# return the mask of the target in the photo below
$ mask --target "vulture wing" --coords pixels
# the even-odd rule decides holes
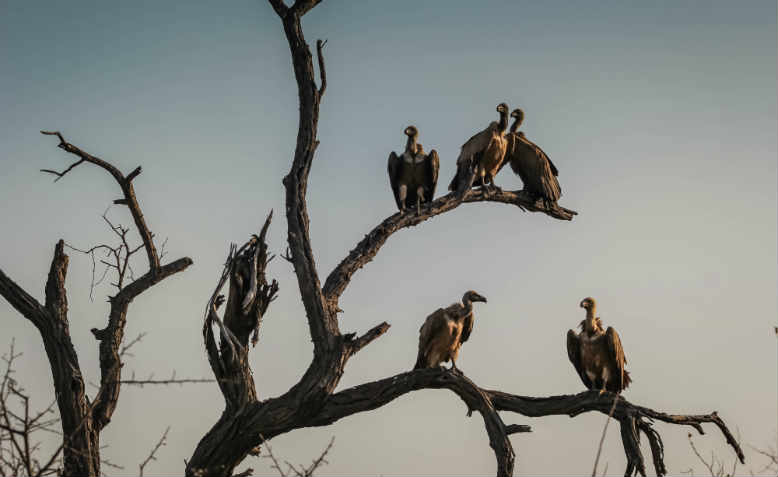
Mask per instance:
[[[469,338],[473,329],[474,321],[474,314],[470,312],[464,319],[463,328],[460,339],[460,343],[466,342]]]
[[[616,389],[609,389],[610,391],[619,393],[629,385],[631,381],[629,374],[624,368],[627,361],[623,350],[619,335],[613,327],[608,327],[605,334],[605,338],[608,348],[608,356],[612,372],[615,372],[617,378],[615,384]]]
[[[544,151],[532,141],[526,138],[526,136],[522,134],[522,139],[529,144],[534,147],[537,152],[539,156],[543,157],[548,163],[551,171],[554,176],[558,176],[558,171],[555,165]]]
[[[471,137],[466,143],[462,145],[460,154],[457,160],[457,164],[467,161],[477,153],[482,152],[489,146],[494,132],[498,126],[497,122],[492,122],[488,127]]]
[[[539,147],[530,141],[522,134],[517,134],[515,140],[515,147],[510,162],[515,173],[519,175],[524,183],[525,188],[547,200],[556,201],[561,197],[561,190],[555,174],[555,170],[547,156]]]
[[[493,136],[498,127],[498,123],[493,121],[488,127],[471,137],[461,148],[460,154],[457,160],[457,171],[449,186],[449,190],[462,194],[466,188],[465,180],[468,176],[467,172],[479,161],[483,153],[489,146],[493,139]]]
[[[581,359],[580,340],[577,334],[573,330],[569,330],[567,334],[567,350],[569,359],[574,366],[580,378],[587,388],[591,389],[592,383],[585,372],[583,366]]]
[[[419,344],[416,364],[413,369],[422,369],[427,367],[427,359],[428,349],[431,342],[438,333],[445,329],[447,321],[447,313],[445,309],[440,308],[427,317],[420,329]]]
[[[389,156],[388,161],[388,173],[392,190],[398,209],[402,208],[399,196],[399,181],[401,173],[401,168],[403,167],[402,158],[392,151]]]
[[[425,198],[425,202],[431,202],[434,200],[434,196],[438,179],[439,167],[439,157],[437,152],[433,148],[427,156],[425,161],[426,167],[426,174],[424,186],[426,190]]]

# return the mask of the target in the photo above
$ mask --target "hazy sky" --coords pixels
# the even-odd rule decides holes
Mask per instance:
[[[312,241],[322,278],[374,226],[395,210],[385,170],[388,153],[403,148],[405,125],[416,124],[426,149],[437,148],[441,158],[439,194],[445,192],[460,144],[495,118],[497,102],[524,108],[526,134],[544,148],[560,169],[561,204],[581,212],[571,224],[496,204],[470,204],[392,237],[372,263],[358,273],[342,300],[341,330],[362,332],[385,319],[393,328],[349,362],[341,388],[403,372],[414,364],[419,325],[431,311],[458,300],[469,287],[488,297],[488,304],[477,304],[475,331],[460,355],[459,366],[479,385],[524,395],[575,393],[583,388],[566,355],[564,334],[584,317],[578,303],[586,295],[598,298],[601,318],[620,332],[634,382],[624,395],[630,401],[676,414],[718,412],[745,442],[762,448],[776,442],[776,249],[776,2],[351,2],[327,0],[303,18],[307,39],[327,38],[328,87],[321,110],[318,148],[308,191]],[[40,300],[56,239],[81,247],[111,240],[100,216],[120,191],[103,171],[85,165],[55,184],[40,168],[63,168],[72,161],[39,129],[59,129],[73,143],[127,171],[144,166],[135,184],[147,220],[159,239],[169,238],[167,260],[190,255],[195,265],[141,296],[131,306],[126,335],[149,332],[123,369],[141,375],[211,377],[201,337],[203,308],[218,278],[230,241],[245,241],[272,207],[277,211],[268,243],[277,254],[285,249],[282,178],[290,166],[296,132],[298,104],[288,48],[279,19],[265,1],[172,2],[0,2],[0,224],[0,268]],[[323,474],[492,474],[496,465],[480,417],[467,418],[465,405],[449,391],[419,391],[371,413],[353,416],[326,428],[296,431],[273,440],[274,452],[293,462],[307,462],[335,435],[335,445]],[[222,412],[223,401],[215,383],[182,387],[123,388],[116,414],[103,436],[104,456],[126,468],[109,474],[130,475],[169,424],[169,442],[148,471],[179,475],[197,443]],[[300,378],[313,354],[304,313],[290,264],[276,259],[269,272],[280,281],[281,293],[266,317],[252,360],[259,395],[266,398],[283,392]],[[506,423],[531,423],[535,432],[512,436],[519,474],[580,474],[589,471],[605,417],[600,414],[534,419],[504,413]],[[97,345],[88,329],[106,324],[108,285],[89,302],[90,259],[72,252],[68,280],[71,331],[87,380],[99,381]],[[0,301],[0,347],[15,337],[24,354],[18,376],[41,407],[52,399],[51,377],[39,334],[4,301]],[[702,473],[687,443],[688,428],[656,424],[665,441],[666,462],[671,475],[691,467]],[[611,475],[622,475],[626,463],[617,427],[610,427],[603,458]],[[714,426],[696,444],[730,462],[735,458]],[[522,187],[508,167],[495,181],[508,189]],[[251,458],[244,465],[272,474],[267,461]],[[125,208],[112,207],[110,217],[130,224]],[[753,471],[764,463],[746,448]]]

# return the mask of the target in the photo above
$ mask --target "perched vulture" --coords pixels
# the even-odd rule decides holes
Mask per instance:
[[[452,369],[456,369],[456,361],[461,345],[468,340],[473,328],[473,302],[487,302],[486,298],[473,291],[467,291],[462,298],[462,304],[456,303],[444,308],[440,308],[427,317],[420,330],[418,353],[417,359],[414,369],[433,368],[440,366],[444,362],[451,360],[452,364]]]
[[[511,112],[511,117],[516,118],[505,138],[508,144],[505,159],[500,168],[506,163],[510,163],[512,169],[521,178],[525,190],[549,203],[556,202],[561,196],[561,190],[557,179],[558,171],[554,164],[541,148],[525,137],[524,133],[517,131],[523,121],[524,115],[522,109],[516,109]]]
[[[473,136],[461,147],[461,151],[457,161],[457,171],[449,186],[449,190],[454,191],[461,195],[466,191],[468,172],[475,170],[475,178],[473,184],[486,187],[490,184],[495,188],[494,177],[500,169],[506,154],[507,144],[505,134],[508,124],[508,105],[502,102],[496,109],[500,116],[500,120],[491,122],[488,127]]]
[[[581,379],[588,389],[599,389],[601,394],[606,390],[618,394],[630,385],[631,379],[629,373],[624,369],[627,362],[618,333],[611,327],[603,330],[600,318],[595,316],[596,304],[594,298],[588,297],[581,301],[580,306],[586,310],[586,319],[579,323],[582,331],[577,335],[572,329],[567,332],[567,348],[569,358],[579,375]]]
[[[416,205],[417,210],[420,214],[421,203],[429,204],[433,200],[438,177],[439,165],[439,158],[437,153],[433,148],[428,155],[424,153],[422,145],[417,143],[418,131],[415,126],[408,126],[404,132],[408,137],[404,153],[400,157],[394,152],[390,153],[388,161],[388,173],[392,190],[399,210],[404,212],[408,203]]]

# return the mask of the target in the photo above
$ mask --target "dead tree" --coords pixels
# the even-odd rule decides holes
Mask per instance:
[[[281,0],[268,0],[281,21],[290,49],[299,98],[299,124],[295,153],[289,173],[285,178],[288,251],[285,258],[293,264],[314,347],[312,361],[300,381],[280,396],[259,401],[248,359],[248,335],[259,330],[261,319],[278,289],[275,281],[268,285],[265,272],[268,261],[265,240],[271,217],[265,223],[261,233],[238,250],[232,248],[219,283],[207,305],[203,331],[207,355],[226,402],[224,413],[198,444],[185,470],[188,476],[229,476],[248,454],[257,455],[263,442],[298,428],[329,425],[348,415],[374,410],[413,390],[448,388],[464,401],[471,412],[480,412],[497,462],[497,476],[513,475],[514,453],[508,435],[529,430],[528,426],[504,424],[500,410],[533,417],[565,414],[572,417],[595,410],[607,415],[613,408],[613,418],[620,422],[622,439],[628,462],[626,475],[646,472],[639,444],[641,432],[649,439],[656,474],[665,475],[662,440],[651,421],[692,426],[702,434],[702,422],[717,425],[742,462],[744,454],[723,421],[714,413],[703,415],[670,415],[630,403],[622,398],[613,406],[614,395],[587,391],[581,394],[535,398],[482,389],[458,371],[426,369],[403,373],[333,393],[350,358],[389,329],[389,323],[381,323],[361,335],[341,332],[338,323],[339,299],[358,269],[369,263],[392,234],[470,202],[500,202],[570,221],[576,212],[537,201],[520,192],[469,190],[462,196],[444,195],[419,214],[393,214],[367,234],[321,284],[309,235],[306,196],[308,176],[316,149],[319,108],[327,83],[321,39],[316,44],[320,83],[315,83],[313,57],[302,32],[301,18],[321,0],[298,0],[290,7]],[[224,299],[219,292],[229,279],[230,287],[223,321],[216,314]],[[220,336],[217,345],[214,325]]]
[[[83,163],[95,164],[111,175],[118,184],[123,196],[113,203],[127,206],[132,217],[148,259],[148,271],[136,278],[125,274],[131,252],[141,248],[131,248],[125,243],[126,233],[122,227],[118,233],[124,244],[117,247],[106,247],[116,253],[117,293],[109,297],[110,309],[106,326],[102,329],[91,330],[99,345],[99,356],[101,375],[99,389],[94,397],[87,396],[84,379],[70,334],[65,283],[69,257],[64,253],[64,240],[57,241],[45,289],[45,302],[41,304],[0,270],[0,294],[39,330],[51,368],[57,404],[61,419],[63,463],[62,476],[93,476],[101,474],[100,433],[109,423],[117,405],[121,387],[122,359],[122,345],[129,306],[135,298],[151,287],[192,264],[192,260],[186,256],[163,265],[152,233],[146,222],[134,190],[133,181],[141,172],[140,166],[126,175],[109,162],[94,156],[67,142],[59,132],[40,131],[46,135],[53,135],[59,139],[58,147],[79,158],[62,172],[51,170],[42,171],[56,175],[58,180]],[[123,256],[116,252],[124,246],[128,247]],[[126,278],[132,279],[131,283],[125,283]]]

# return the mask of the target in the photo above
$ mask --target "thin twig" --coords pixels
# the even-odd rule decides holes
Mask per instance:
[[[168,426],[160,439],[152,449],[149,455],[143,462],[139,464],[139,476],[143,477],[144,473],[144,469],[147,464],[151,461],[156,461],[156,454],[160,448],[166,444],[166,439],[171,426]]]
[[[595,477],[599,460],[602,450],[608,426],[615,411],[620,394],[617,394],[613,401],[613,403],[609,413],[602,433],[597,452],[592,473],[592,477]]]

